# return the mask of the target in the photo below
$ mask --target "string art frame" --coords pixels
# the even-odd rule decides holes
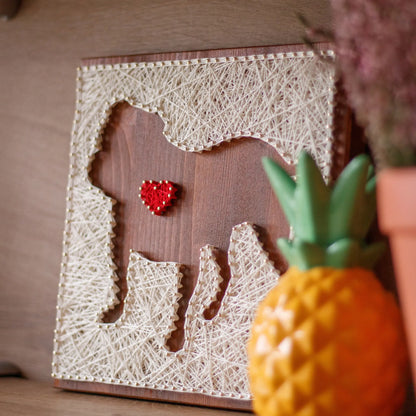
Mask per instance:
[[[257,305],[279,278],[280,274],[259,241],[255,226],[246,222],[236,224],[231,232],[228,256],[231,276],[217,315],[211,320],[205,319],[203,311],[216,298],[221,280],[220,269],[210,244],[201,247],[198,279],[185,314],[184,345],[174,353],[166,347],[166,340],[175,328],[182,275],[180,264],[172,262],[154,262],[137,252],[131,250],[127,275],[127,293],[122,314],[114,323],[104,323],[103,314],[119,302],[116,267],[113,260],[112,241],[115,226],[114,201],[91,183],[89,172],[113,108],[122,101],[147,112],[159,114],[164,123],[164,136],[171,145],[185,152],[203,152],[232,139],[251,137],[262,141],[273,147],[286,163],[294,165],[301,150],[305,148],[311,152],[329,181],[336,167],[344,164],[348,145],[335,131],[334,116],[336,88],[333,66],[326,61],[334,59],[334,53],[323,44],[320,51],[307,51],[297,45],[283,51],[279,47],[245,50],[215,51],[215,57],[207,53],[184,54],[184,59],[160,60],[153,56],[119,58],[120,63],[81,66],[78,70],[76,107],[72,136],[62,263],[58,295],[52,371],[56,386],[69,389],[249,410],[251,398],[246,371],[247,360],[245,348],[249,330]]]

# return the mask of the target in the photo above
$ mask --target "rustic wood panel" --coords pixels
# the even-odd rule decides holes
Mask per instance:
[[[328,3],[320,0],[260,0],[255,2],[244,0],[174,0],[126,0],[121,3],[110,0],[90,0],[86,2],[71,0],[24,0],[17,16],[8,22],[0,22],[0,95],[2,99],[0,105],[0,237],[0,358],[16,363],[28,378],[50,380],[52,346],[58,277],[61,257],[70,134],[74,110],[76,69],[83,57],[107,56],[262,45],[300,43],[305,30],[296,17],[297,12],[303,14],[315,25],[329,28],[331,23]]]
[[[81,3],[74,0],[24,0],[17,16],[8,22],[0,22],[0,95],[2,99],[0,106],[0,188],[2,193],[0,207],[0,358],[15,362],[30,379],[49,381],[57,287],[61,255],[70,134],[75,98],[75,74],[81,58],[91,56],[113,56],[157,52],[300,43],[305,30],[295,15],[299,13],[307,17],[313,26],[331,28],[329,2],[318,0],[259,0],[255,2],[244,0],[174,0],[147,0],[143,1],[127,0],[120,4],[111,0],[91,0]],[[215,411],[173,406],[108,398],[58,392],[45,394],[28,381],[28,388],[20,389],[3,378],[1,406],[6,406],[4,414],[103,414],[108,408],[128,414],[190,414],[220,414]],[[391,272],[388,277],[390,287],[395,285]]]
[[[244,413],[227,410],[222,410],[152,402],[144,400],[127,400],[122,398],[101,396],[93,394],[88,395],[55,389],[48,383],[10,377],[2,377],[0,381],[0,414],[18,416],[93,416],[112,415],[135,416],[240,416]],[[412,393],[409,389],[409,398],[405,410],[400,416],[412,416],[416,415],[416,409],[412,400]]]
[[[205,50],[199,50],[183,51],[167,53],[138,54],[121,56],[101,57],[96,57],[84,58],[81,65],[86,66],[104,64],[115,64],[135,62],[150,62],[176,60],[186,60],[215,57],[231,57],[257,55],[261,55],[271,53],[283,53],[288,52],[307,51],[311,49],[302,43],[293,43],[285,45],[269,45],[232,48],[224,48]],[[314,44],[313,48],[317,51],[331,49],[332,45],[328,42],[321,42]]]
[[[199,249],[208,243],[218,248],[217,257],[221,266],[225,289],[230,276],[226,254],[232,227],[245,221],[253,222],[257,227],[265,247],[278,269],[285,269],[285,262],[276,251],[275,242],[278,237],[287,236],[289,232],[287,223],[262,168],[261,157],[268,156],[278,160],[290,173],[294,174],[294,167],[286,164],[272,147],[259,140],[248,138],[237,139],[200,154],[184,152],[171,145],[163,135],[163,123],[159,116],[132,107],[123,102],[114,108],[103,136],[102,150],[97,153],[91,167],[90,178],[91,182],[117,201],[115,208],[116,223],[113,253],[118,270],[121,304],[105,315],[105,322],[114,322],[121,314],[127,289],[126,276],[130,249],[140,252],[153,261],[174,261],[184,265],[184,275],[177,330],[173,332],[167,344],[171,350],[177,351],[183,344],[183,332],[185,312],[198,276],[199,260]],[[67,381],[58,379],[54,381],[57,387],[131,397],[148,398],[212,406],[250,410],[250,402],[191,394],[107,385],[96,383]],[[292,45],[234,49],[87,59],[82,61],[85,66],[91,65],[228,56],[254,55],[271,53],[308,50],[305,45]],[[152,216],[138,197],[140,184],[144,180],[169,180],[178,185],[180,190],[178,199],[164,216]],[[334,174],[344,165],[348,157],[350,116],[343,103],[337,107],[336,118],[337,149],[334,154]],[[207,319],[211,319],[217,311],[221,302],[217,302],[204,312]],[[317,44],[315,49],[324,50],[330,48],[330,44]]]
[[[140,388],[125,386],[112,385],[97,383],[68,380],[55,380],[55,387],[63,388],[70,391],[99,394],[129,398],[152,400],[158,402],[163,402],[183,404],[190,404],[196,406],[210,407],[248,412],[252,411],[251,401],[226,398],[210,397],[202,394],[177,392],[171,391],[164,391],[152,389]]]
[[[273,246],[277,236],[288,235],[286,222],[261,166],[261,156],[273,157],[293,172],[281,159],[273,148],[258,140],[245,138],[225,143],[209,152],[197,153],[188,153],[180,150],[170,144],[163,135],[163,123],[159,117],[123,104],[115,110],[103,141],[103,149],[96,156],[90,176],[93,183],[118,202],[115,207],[117,225],[113,251],[122,283],[122,298],[126,293],[125,282],[130,248],[140,252],[153,261],[174,261],[185,265],[186,284],[183,302],[187,302],[196,282],[199,264],[199,249],[207,244],[213,244],[224,256],[227,250],[232,227],[245,221],[252,222],[261,228],[272,257],[278,267],[284,267]],[[178,198],[164,216],[151,215],[138,196],[141,181],[150,179],[158,181],[168,179],[179,186]],[[171,346],[176,350],[181,346],[180,342]],[[228,277],[228,267],[223,267],[224,274]]]
[[[135,416],[242,416],[241,412],[228,411],[222,410],[152,402],[144,400],[128,400],[121,398],[100,396],[91,394],[88,395],[55,389],[48,383],[9,377],[2,377],[0,381],[0,415],[25,416],[95,416],[112,415]]]
[[[103,150],[98,153],[90,175],[93,183],[119,202],[116,206],[116,218],[117,224],[114,252],[121,285],[121,301],[127,293],[126,278],[129,250],[133,249],[156,261],[175,261],[185,265],[182,293],[177,324],[178,330],[173,333],[168,343],[171,350],[179,350],[183,343],[183,331],[185,311],[198,276],[199,258],[199,249],[207,243],[218,247],[218,257],[221,261],[225,284],[230,279],[226,257],[232,226],[248,220],[258,225],[266,247],[277,267],[284,268],[284,263],[275,250],[273,243],[279,235],[288,235],[288,227],[276,199],[273,194],[261,166],[261,156],[268,156],[280,159],[275,150],[263,142],[253,139],[239,139],[229,143],[225,143],[211,151],[200,154],[182,152],[170,144],[163,135],[163,123],[158,116],[122,104],[115,111],[104,138]],[[93,391],[156,399],[239,409],[250,409],[250,402],[222,398],[218,399],[207,396],[129,388],[122,388],[100,384],[94,387]],[[179,199],[164,216],[152,216],[142,204],[138,196],[140,183],[145,179],[170,180],[181,187]],[[218,302],[205,312],[207,317],[212,318],[220,306]],[[109,321],[115,321],[122,311],[122,307],[116,309],[107,317]],[[72,388],[86,389],[89,383],[71,383]],[[59,386],[62,382],[67,389],[69,383],[56,380]]]

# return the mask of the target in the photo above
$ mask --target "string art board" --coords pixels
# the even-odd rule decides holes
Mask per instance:
[[[274,245],[275,238],[288,235],[289,229],[261,166],[261,156],[271,156],[293,174],[299,152],[304,148],[311,152],[329,181],[348,160],[349,145],[348,136],[349,114],[337,102],[338,92],[332,63],[334,55],[327,45],[318,45],[316,52],[308,51],[301,45],[93,59],[87,60],[78,70],[76,108],[72,135],[62,267],[59,286],[52,372],[57,387],[73,390],[246,410],[251,410],[251,398],[246,371],[246,342],[257,305],[278,279],[286,267]]]

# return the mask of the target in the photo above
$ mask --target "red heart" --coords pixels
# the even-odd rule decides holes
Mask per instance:
[[[150,180],[147,180],[142,182],[140,189],[140,195],[139,195],[142,200],[143,204],[145,204],[152,214],[157,215],[161,215],[165,212],[168,207],[172,205],[173,200],[177,198],[176,195],[177,189],[173,183],[169,181],[165,180],[158,182]]]

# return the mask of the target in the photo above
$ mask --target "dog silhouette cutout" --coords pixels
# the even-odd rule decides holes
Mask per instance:
[[[163,135],[163,122],[157,114],[151,114],[133,107],[124,102],[115,107],[103,135],[102,148],[96,155],[91,165],[90,178],[91,183],[103,190],[106,195],[117,201],[114,207],[115,218],[113,260],[117,268],[120,304],[113,310],[108,311],[103,318],[104,322],[115,322],[122,313],[124,299],[127,292],[126,278],[130,251],[137,251],[150,260],[157,261],[172,261],[182,264],[183,279],[178,314],[180,318],[176,323],[176,329],[167,344],[171,350],[179,350],[183,341],[183,319],[189,299],[197,281],[201,248],[208,244],[216,247],[215,254],[223,279],[218,297],[203,314],[208,319],[212,319],[217,312],[230,275],[226,253],[229,245],[232,227],[246,221],[256,225],[262,242],[272,261],[281,269],[286,267],[275,248],[275,238],[288,234],[288,227],[276,198],[273,194],[261,165],[261,157],[268,156],[277,159],[290,171],[291,167],[286,165],[271,146],[257,139],[238,138],[202,153],[185,152],[170,144]],[[145,180],[169,180],[178,187],[177,198],[166,213],[160,216],[152,215],[139,197],[141,183]]]

